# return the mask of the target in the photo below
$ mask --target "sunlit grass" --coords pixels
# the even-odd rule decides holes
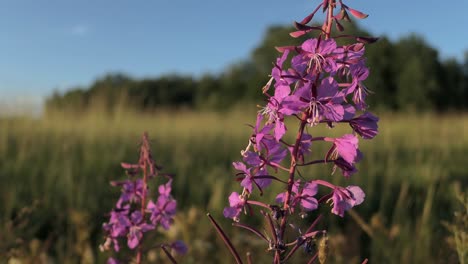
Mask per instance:
[[[229,192],[238,188],[231,165],[232,161],[240,159],[239,153],[247,144],[251,131],[247,124],[255,123],[255,109],[239,109],[225,113],[180,111],[163,111],[147,114],[118,111],[111,115],[96,111],[74,115],[62,115],[58,113],[42,119],[17,118],[0,120],[0,213],[0,224],[4,225],[22,209],[37,201],[40,212],[34,216],[34,231],[29,235],[45,241],[50,238],[54,245],[47,249],[49,254],[72,263],[83,257],[75,251],[77,224],[70,216],[76,211],[90,218],[88,243],[97,257],[97,244],[101,242],[100,224],[119,192],[108,185],[109,180],[126,177],[119,167],[121,161],[133,161],[137,159],[138,141],[143,131],[148,131],[156,160],[169,172],[175,172],[175,194],[185,215],[190,207],[193,215],[198,215],[189,228],[183,222],[179,224],[186,240],[193,243],[194,247],[188,260],[193,262],[224,259],[225,253],[203,216],[207,210],[219,217]],[[451,192],[452,185],[457,183],[466,188],[468,173],[466,163],[468,155],[468,115],[404,114],[383,113],[379,124],[380,134],[372,141],[361,140],[360,146],[365,156],[359,167],[360,172],[347,181],[338,172],[332,177],[330,164],[302,171],[305,178],[330,177],[344,185],[361,184],[367,195],[367,201],[361,206],[356,208],[354,217],[346,216],[344,220],[333,217],[327,218],[335,249],[334,262],[343,263],[360,255],[369,257],[375,263],[425,263],[433,259],[448,259],[454,254],[444,242],[447,232],[441,225],[441,220],[450,221],[454,201]],[[345,125],[339,125],[333,130],[323,127],[308,128],[312,136],[337,135],[352,131]],[[352,251],[340,251],[340,243],[358,243]],[[314,148],[314,156],[324,155],[326,145],[317,144]],[[253,246],[237,234],[236,241],[248,248]],[[290,136],[295,133],[294,121],[290,121]],[[275,193],[266,193],[266,197],[273,198]],[[229,221],[222,220],[222,225],[229,226]],[[343,242],[339,234],[345,234]],[[327,215],[330,210],[321,210]]]

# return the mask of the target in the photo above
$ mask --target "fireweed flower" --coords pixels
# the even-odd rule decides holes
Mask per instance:
[[[286,132],[286,127],[284,123],[284,116],[285,112],[283,106],[283,102],[285,98],[289,96],[291,90],[289,85],[284,84],[276,85],[275,83],[275,91],[274,96],[270,97],[266,106],[260,111],[262,115],[268,116],[268,124],[274,124],[274,138],[278,141]]]
[[[110,217],[109,222],[103,224],[103,228],[108,234],[106,241],[100,249],[110,249],[111,245],[113,244],[114,251],[120,251],[120,246],[118,241],[118,237],[124,237],[127,233],[128,227],[132,224],[128,217],[130,210],[130,205],[125,205],[124,207],[115,209],[110,212]]]
[[[156,203],[150,200],[148,203],[147,210],[150,214],[150,219],[154,225],[160,224],[164,229],[168,230],[172,222],[176,212],[176,201],[172,199],[172,198],[168,196],[160,195],[158,198]]]
[[[287,150],[280,144],[274,140],[265,140],[265,147],[263,153],[254,152],[250,151],[245,153],[243,160],[249,165],[261,169],[266,169],[265,166],[269,166],[275,168],[280,164],[287,154]]]
[[[126,180],[121,182],[112,182],[111,184],[115,186],[122,186],[122,193],[117,203],[117,208],[122,208],[122,205],[128,203],[138,203],[140,202],[143,195],[143,181],[142,179],[138,179],[134,181],[130,180]]]
[[[308,120],[309,124],[314,125],[318,124],[321,120],[325,119],[329,121],[337,122],[343,119],[345,112],[343,104],[345,98],[342,93],[339,92],[338,87],[338,83],[333,78],[330,77],[323,79],[317,90],[317,95],[315,96],[312,91],[311,82],[306,83],[295,91],[294,94],[285,99],[285,108],[287,108],[294,113],[299,113],[306,110],[311,112],[311,116]]]
[[[364,60],[363,56],[365,49],[364,45],[361,43],[354,43],[356,44],[346,45],[341,47],[337,49],[337,55],[338,75],[343,78],[349,77],[350,71],[350,66],[359,63]]]
[[[239,216],[242,211],[244,207],[246,202],[244,198],[236,192],[233,192],[229,197],[229,207],[224,208],[223,215],[227,218],[231,218],[235,221],[238,222],[239,220]]]
[[[365,195],[361,188],[357,186],[349,186],[345,188],[340,187],[336,187],[333,192],[333,195],[331,199],[331,205],[333,206],[332,213],[338,215],[342,217],[344,216],[344,212],[350,209],[355,206],[360,204],[364,201]]]
[[[298,160],[300,160],[303,164],[304,162],[304,158],[311,153],[312,137],[312,135],[308,134],[305,132],[304,132],[301,137],[301,139],[298,146],[297,151]],[[293,155],[294,147],[292,146],[288,146],[288,150],[290,155]]]
[[[365,103],[365,98],[370,92],[363,83],[364,80],[366,80],[369,74],[369,71],[362,61],[361,63],[355,64],[350,66],[350,74],[352,78],[352,82],[350,86],[346,91],[346,94],[353,94],[353,100],[357,107],[362,110],[368,107]]]
[[[240,171],[239,175],[240,174],[244,176],[244,177],[241,182],[241,186],[245,188],[249,193],[252,193],[254,185],[261,189],[265,188],[266,187],[271,184],[271,179],[266,177],[256,177],[259,176],[265,176],[269,174],[265,168],[247,168],[247,167],[244,163],[240,162],[233,162],[233,166],[234,166],[236,170]],[[254,173],[251,172],[254,171]]]
[[[133,223],[129,226],[128,239],[128,246],[131,250],[138,246],[143,236],[143,233],[154,229],[155,227],[152,225],[145,223],[142,215],[140,211],[136,211],[131,214],[131,223]]]
[[[232,192],[229,198],[229,206],[223,210],[224,217],[238,221],[241,212],[248,208],[249,216],[254,214],[254,208],[260,207],[260,213],[264,216],[268,227],[261,230],[271,230],[269,235],[249,225],[238,223],[234,225],[250,231],[266,242],[268,251],[274,251],[274,264],[285,263],[300,246],[312,247],[310,242],[326,235],[326,230],[317,230],[316,225],[322,217],[317,208],[329,201],[332,207],[331,212],[343,218],[345,211],[364,202],[365,194],[359,186],[340,187],[309,174],[307,170],[302,170],[302,166],[319,165],[333,163],[333,172],[339,168],[346,179],[358,171],[356,165],[363,156],[358,147],[359,141],[358,135],[365,139],[373,139],[378,133],[377,117],[368,112],[363,113],[367,107],[365,101],[370,90],[363,84],[369,75],[365,57],[365,43],[375,42],[374,38],[344,35],[340,33],[332,34],[333,23],[342,32],[343,26],[339,21],[349,19],[348,12],[353,16],[360,19],[366,15],[345,5],[344,1],[322,0],[315,10],[300,22],[295,23],[297,31],[291,33],[291,37],[299,37],[316,30],[319,36],[308,39],[298,46],[285,46],[276,48],[282,53],[276,60],[271,72],[271,78],[261,91],[266,97],[266,104],[258,114],[253,134],[250,138],[248,147],[241,152],[243,162],[233,162],[243,193]],[[297,218],[290,218],[297,213],[299,207],[301,217],[306,211],[317,217],[304,234],[297,238],[295,243],[287,243],[288,232],[292,228],[296,234],[300,223],[291,222]],[[258,202],[252,194],[256,185],[262,197],[262,189],[272,183],[279,184],[283,187],[273,203]],[[347,122],[353,130],[341,136],[330,137],[309,131],[320,125],[328,126],[330,129]],[[314,159],[319,153],[312,149],[314,141],[323,141],[333,143],[323,159]],[[239,264],[242,262],[229,240],[210,216],[212,223],[231,251]],[[319,9],[325,13],[326,17],[322,26],[308,26],[315,14]],[[285,136],[291,123],[286,119],[292,119],[298,121],[297,135]],[[358,41],[345,45],[339,45],[332,36]],[[318,186],[329,188],[333,192],[318,198]],[[253,151],[249,148],[253,145]],[[309,262],[313,262],[315,256]]]
[[[347,178],[348,178],[352,175],[358,172],[358,171],[354,164],[352,163],[348,163],[347,161],[340,157],[339,157],[333,161],[335,165],[333,170],[332,174],[335,172],[336,168],[340,168],[342,172],[343,176],[344,176]],[[359,151],[358,154],[356,161],[357,163],[362,157],[362,153],[361,155]]]
[[[250,144],[244,152],[246,152],[250,147],[250,145],[252,141],[255,145],[255,149],[256,151],[260,151],[263,149],[264,141],[265,140],[269,138],[272,138],[270,134],[270,132],[273,128],[274,127],[272,124],[268,124],[263,126],[262,122],[264,117],[260,114],[258,114],[256,124],[254,128],[254,132],[252,136],[252,140],[248,143]]]
[[[140,149],[140,156],[138,164],[121,163],[121,166],[126,169],[130,179],[122,181],[117,181],[111,182],[111,185],[121,187],[121,195],[115,207],[110,213],[109,221],[103,224],[103,228],[106,234],[105,243],[100,246],[101,250],[110,250],[112,245],[115,252],[120,251],[119,240],[126,239],[128,248],[135,252],[134,263],[140,264],[142,259],[143,251],[142,244],[144,243],[145,233],[155,230],[160,224],[165,230],[169,229],[176,211],[176,201],[171,197],[172,186],[171,188],[172,180],[171,176],[159,173],[160,167],[157,167],[152,157],[147,134],[145,133],[142,138],[142,143]],[[160,179],[167,180],[167,182],[160,185],[159,184],[156,203],[151,200],[148,185],[150,180],[155,180]],[[183,242],[180,241],[170,246],[179,252],[185,252]],[[115,258],[109,258],[107,263],[121,263]],[[143,173],[142,178],[135,178],[139,173]],[[171,254],[165,251],[165,254]]]
[[[358,152],[359,154],[358,145],[358,139],[355,135],[349,134],[347,134],[339,138],[325,138],[325,141],[329,141],[334,143],[333,148],[333,152],[340,156],[341,157],[347,162],[351,164],[355,163],[358,159]]]
[[[335,40],[331,39],[325,40],[320,40],[315,38],[307,40],[302,44],[300,48],[299,55],[295,56],[291,61],[292,66],[296,71],[301,72],[312,70],[319,72],[323,71],[329,73],[333,72],[337,70],[337,66],[335,58],[335,53],[337,46]]]
[[[306,182],[300,190],[300,185],[301,181],[297,180],[294,184],[292,188],[292,204],[291,208],[294,208],[298,203],[303,211],[312,211],[318,208],[318,201],[313,197],[317,194],[318,186],[313,182]],[[277,195],[276,200],[277,203],[284,203],[285,197],[288,194],[285,192]]]
[[[350,126],[352,127],[355,132],[359,134],[362,138],[367,139],[371,139],[375,137],[377,135],[378,131],[378,125],[377,123],[379,119],[375,116],[372,114],[368,112],[367,112],[362,115],[349,121]]]

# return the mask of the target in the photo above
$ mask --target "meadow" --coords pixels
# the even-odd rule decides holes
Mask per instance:
[[[209,211],[228,229],[239,248],[254,252],[253,259],[263,263],[264,245],[256,243],[254,237],[242,230],[232,230],[231,221],[222,217],[222,210],[228,203],[228,193],[239,189],[231,163],[240,159],[240,152],[247,144],[251,131],[247,124],[255,123],[255,109],[237,109],[225,112],[162,111],[144,114],[124,110],[109,114],[99,111],[68,115],[56,113],[43,118],[1,118],[0,124],[0,263],[103,263],[107,255],[99,252],[98,247],[103,241],[101,227],[119,194],[119,190],[110,186],[108,181],[126,178],[119,165],[121,161],[134,162],[138,159],[138,145],[142,132],[147,131],[151,140],[154,157],[166,172],[175,173],[174,192],[179,211],[176,221],[176,228],[163,237],[154,239],[183,239],[190,247],[189,255],[181,258],[181,263],[225,263],[229,253],[211,227],[205,215]],[[381,113],[379,125],[380,134],[372,141],[361,140],[359,145],[365,157],[358,166],[359,172],[347,181],[338,173],[330,176],[331,165],[316,166],[301,173],[309,178],[327,177],[343,185],[359,184],[366,193],[366,201],[341,219],[331,215],[328,208],[320,209],[325,217],[321,225],[330,231],[330,263],[358,263],[367,256],[371,263],[458,263],[454,242],[444,223],[453,223],[454,212],[461,207],[455,196],[458,191],[466,191],[468,186],[468,114],[403,114]],[[328,128],[319,127],[309,129],[315,135],[330,135]],[[319,156],[325,153],[325,147],[318,144],[312,150]],[[159,252],[154,252],[153,263],[160,263]],[[343,125],[336,127],[337,131],[352,131]],[[266,197],[274,198],[274,194],[265,193]],[[311,222],[317,214],[307,217]]]

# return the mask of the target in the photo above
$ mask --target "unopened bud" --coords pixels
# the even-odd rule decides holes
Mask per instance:
[[[318,257],[320,264],[322,264],[326,263],[327,258],[329,249],[328,246],[328,238],[326,235],[320,239],[318,245]]]

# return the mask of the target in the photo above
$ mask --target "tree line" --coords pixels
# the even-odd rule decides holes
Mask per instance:
[[[82,111],[97,106],[112,112],[117,107],[122,107],[145,111],[160,108],[181,108],[222,110],[246,101],[262,101],[261,87],[268,81],[273,63],[280,54],[272,46],[299,45],[305,38],[293,39],[288,35],[295,29],[287,26],[272,26],[267,31],[260,45],[252,51],[248,59],[230,66],[218,75],[207,74],[198,78],[174,74],[152,78],[136,79],[122,73],[112,73],[98,79],[88,87],[73,88],[63,93],[56,92],[46,99],[46,112],[57,111]],[[468,109],[468,50],[462,63],[455,59],[440,59],[437,50],[429,45],[423,38],[415,34],[411,34],[393,42],[384,36],[377,42],[366,47],[367,64],[371,72],[370,76],[364,83],[374,94],[368,98],[372,108],[396,111],[401,110],[423,111],[428,110],[443,111],[464,110]],[[354,24],[348,24],[345,34],[368,36],[370,34]]]

